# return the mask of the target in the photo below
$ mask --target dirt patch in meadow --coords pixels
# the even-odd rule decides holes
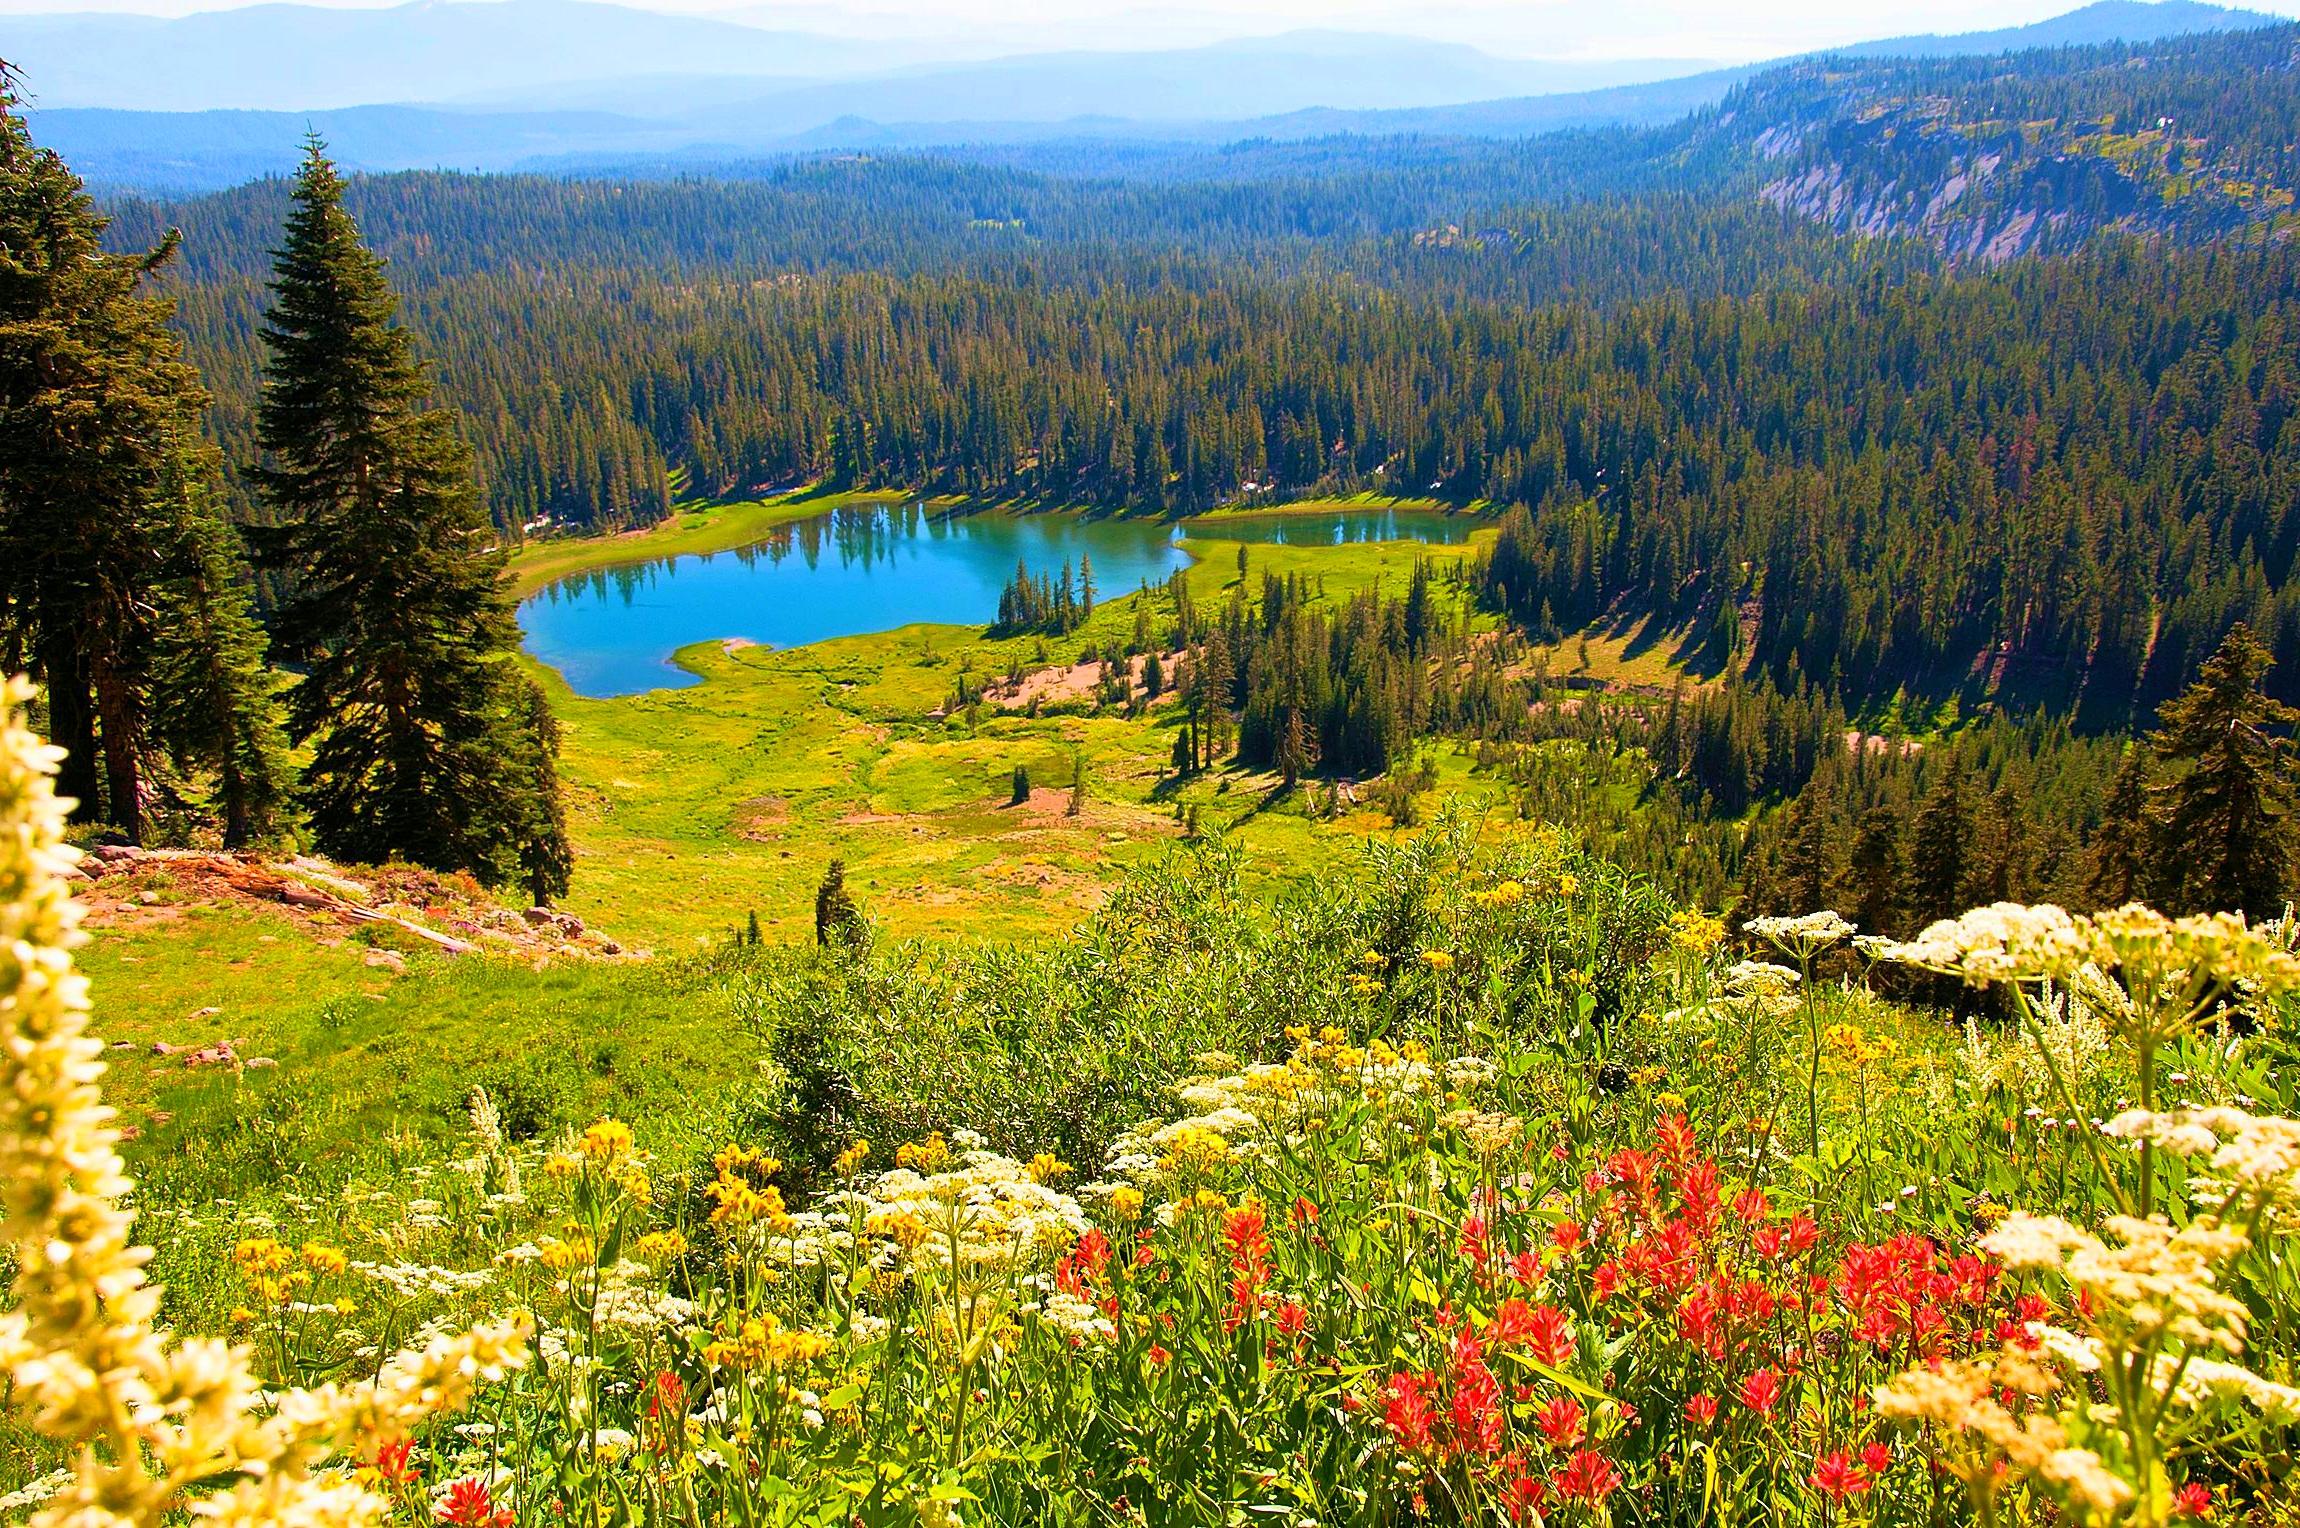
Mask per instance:
[[[1018,683],[1001,679],[986,688],[985,697],[1005,710],[1027,709],[1033,704],[1058,704],[1092,698],[1101,683],[1103,663],[1095,662],[1039,669],[1024,675]],[[1143,680],[1145,659],[1139,656],[1126,660],[1130,691],[1137,696],[1147,693]],[[1160,655],[1169,687],[1177,671],[1182,655],[1180,651]]]
[[[738,804],[734,816],[733,829],[737,836],[755,842],[774,842],[781,837],[781,829],[791,816],[791,806],[786,797],[767,795],[748,799]]]
[[[1000,810],[1019,816],[1060,819],[1068,815],[1072,791],[1068,786],[1034,786],[1027,801],[1017,803],[1007,799],[1001,799]],[[1091,794],[1079,821],[1092,812],[1093,804]]]
[[[192,906],[254,908],[285,919],[320,944],[339,945],[354,929],[366,929],[378,945],[368,953],[369,963],[397,969],[401,950],[437,950],[452,955],[494,953],[532,960],[554,955],[591,959],[642,958],[649,952],[630,950],[569,914],[545,908],[512,909],[495,902],[470,878],[397,865],[352,871],[312,856],[272,859],[250,854],[181,850],[152,850],[106,845],[87,854],[72,873],[73,891],[87,909],[86,925],[134,930],[181,919]]]

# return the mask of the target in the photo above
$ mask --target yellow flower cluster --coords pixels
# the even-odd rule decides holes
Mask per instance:
[[[704,1191],[714,1205],[709,1218],[713,1225],[738,1228],[763,1223],[774,1229],[787,1224],[789,1219],[780,1190],[771,1183],[756,1187],[723,1167],[718,1176]]]
[[[596,1163],[611,1164],[632,1153],[633,1136],[627,1125],[612,1119],[604,1119],[593,1124],[585,1130],[579,1144],[583,1155]]]
[[[866,1139],[857,1139],[838,1154],[833,1167],[838,1177],[847,1178],[854,1176],[867,1162],[871,1152],[870,1142]]]
[[[1721,920],[1693,910],[1681,910],[1672,916],[1669,927],[1671,945],[1680,951],[1699,957],[1707,956],[1722,942],[1726,928]]]
[[[433,1341],[423,1352],[397,1355],[370,1382],[267,1393],[239,1350],[216,1340],[179,1340],[155,1325],[159,1295],[143,1275],[150,1249],[135,1245],[115,1127],[100,1097],[101,1046],[86,1033],[86,984],[71,962],[80,911],[65,892],[63,874],[75,857],[61,842],[64,810],[50,783],[59,755],[22,726],[19,710],[33,695],[25,680],[0,682],[0,1237],[16,1255],[12,1307],[0,1320],[0,1363],[14,1383],[10,1401],[41,1434],[74,1449],[69,1476],[31,1520],[36,1528],[107,1525],[140,1528],[183,1519],[317,1528],[382,1522],[390,1506],[347,1470],[326,1467],[337,1452],[374,1458],[373,1442],[402,1436],[422,1416],[462,1406],[476,1388],[525,1361],[528,1325],[524,1318]],[[271,1266],[277,1257],[267,1248],[250,1259]]]
[[[1521,881],[1508,878],[1489,888],[1469,893],[1469,901],[1476,906],[1490,910],[1517,906],[1524,900],[1527,891]]]
[[[548,1269],[561,1273],[596,1265],[598,1252],[589,1239],[576,1228],[570,1226],[568,1235],[563,1238],[547,1238],[538,1245],[539,1260]]]
[[[923,1141],[906,1143],[898,1147],[896,1155],[896,1166],[929,1175],[942,1171],[951,1161],[950,1148],[942,1133],[936,1130]]]
[[[649,1202],[653,1193],[644,1158],[635,1152],[632,1132],[623,1122],[605,1118],[587,1127],[570,1148],[557,1151],[545,1161],[544,1171],[557,1179],[585,1178],[642,1205]]]
[[[653,1262],[669,1262],[684,1256],[688,1249],[688,1244],[683,1234],[674,1228],[649,1232],[639,1237],[633,1245],[633,1254],[640,1259]]]
[[[312,1281],[310,1272],[298,1266],[294,1252],[273,1238],[245,1238],[235,1245],[231,1256],[234,1265],[255,1303],[265,1306],[284,1306]]]
[[[1168,1142],[1159,1164],[1161,1170],[1178,1177],[1204,1177],[1230,1161],[1231,1151],[1228,1141],[1213,1129],[1197,1126],[1188,1126],[1176,1132]]]
[[[1857,1069],[1887,1060],[1897,1053],[1898,1047],[1889,1036],[1869,1034],[1853,1024],[1835,1023],[1826,1027],[1823,1034],[1824,1044],[1841,1063]]]
[[[747,1319],[717,1337],[704,1348],[703,1360],[713,1367],[749,1370],[797,1368],[811,1362],[830,1349],[831,1341],[820,1334],[783,1326],[771,1313]]]
[[[891,1241],[906,1255],[916,1249],[925,1239],[928,1233],[925,1223],[917,1213],[907,1210],[878,1211],[866,1221],[866,1231]]]

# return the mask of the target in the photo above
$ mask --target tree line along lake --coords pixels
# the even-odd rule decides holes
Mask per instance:
[[[1077,513],[937,512],[917,502],[846,505],[781,527],[743,548],[651,560],[587,572],[551,583],[525,601],[519,612],[528,652],[560,673],[578,696],[605,698],[698,683],[672,656],[682,647],[717,638],[785,648],[923,623],[984,624],[994,617],[1000,592],[1020,565],[1034,576],[1090,565],[1098,599],[1119,598],[1188,566],[1205,542],[1308,546],[1407,541],[1433,545],[1459,545],[1484,522],[1474,515],[1385,507],[1235,513],[1177,521]]]

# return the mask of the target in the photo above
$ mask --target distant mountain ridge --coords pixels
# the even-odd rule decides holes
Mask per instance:
[[[493,11],[495,27],[570,18],[620,29],[633,16],[668,23],[662,34],[633,47],[614,80],[573,79],[524,85],[495,68],[487,105],[469,100],[468,76],[432,76],[435,91],[468,98],[455,106],[400,104],[313,111],[136,112],[60,107],[29,53],[35,131],[100,185],[180,191],[208,189],[287,169],[306,130],[318,130],[351,169],[593,170],[608,166],[694,172],[729,162],[790,154],[1070,143],[1204,144],[1338,135],[1515,138],[1564,129],[1655,126],[1716,106],[1745,84],[1789,65],[1687,71],[1665,60],[1586,66],[1499,59],[1458,45],[1345,33],[1300,32],[1163,52],[1042,54],[933,66],[907,65],[840,79],[797,77],[798,66],[835,71],[851,55],[773,53],[784,75],[753,79],[739,70],[774,33],[705,22],[717,76],[658,69],[667,50],[696,43],[685,22],[578,0],[507,0],[484,6],[428,1],[383,12],[323,14],[470,20],[463,12]],[[2058,18],[1999,32],[1889,39],[1831,51],[1814,61],[1918,60],[2254,31],[2277,18],[2188,0],[2099,0]],[[569,41],[524,65],[531,73],[579,70],[584,50]],[[99,17],[124,37],[167,36],[151,18]],[[267,6],[220,16],[285,15],[301,26],[312,7]],[[1809,194],[1787,186],[1776,193],[1785,206]]]

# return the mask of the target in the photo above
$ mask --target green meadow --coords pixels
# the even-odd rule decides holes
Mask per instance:
[[[1387,820],[1362,809],[1315,822],[1273,775],[1227,768],[1177,782],[1170,765],[1178,719],[1161,704],[1135,717],[1050,690],[1035,714],[993,702],[976,721],[948,713],[961,679],[1001,680],[1018,667],[1041,685],[1091,651],[1121,649],[1134,629],[1136,595],[1106,599],[1084,627],[1064,637],[989,639],[978,626],[917,626],[779,651],[705,641],[677,655],[703,684],[612,699],[584,699],[539,667],[565,731],[562,767],[580,861],[568,908],[628,941],[663,948],[714,938],[755,911],[774,938],[811,937],[812,892],[834,855],[869,912],[891,933],[1012,938],[1054,931],[1097,902],[1114,878],[1169,845],[1194,807],[1201,830],[1233,835],[1257,876],[1311,875]],[[1332,601],[1377,584],[1402,592],[1419,557],[1443,567],[1471,554],[1469,545],[1249,546],[1245,576],[1256,589],[1265,572],[1319,579]],[[838,502],[820,497],[700,512],[647,535],[575,545],[584,558],[644,559],[738,545],[761,528]],[[1190,590],[1201,606],[1222,603],[1239,580],[1238,543],[1218,539],[1218,517],[1193,524]],[[575,569],[574,553],[549,545],[521,558],[516,570],[523,590]],[[1077,815],[1068,810],[1074,757],[1085,764],[1086,800]],[[1015,767],[1025,767],[1037,792],[1029,805],[1010,805]],[[1369,500],[1304,502],[1283,512],[1310,513],[1372,504]],[[1438,757],[1440,775],[1467,784],[1467,761]],[[1170,621],[1164,594],[1153,591],[1155,628]]]
[[[703,642],[677,655],[701,684],[612,699],[584,699],[537,665],[565,731],[562,767],[579,867],[565,908],[651,960],[453,958],[396,943],[403,970],[372,964],[373,931],[316,929],[281,909],[206,899],[158,868],[109,893],[82,954],[113,1065],[109,1091],[136,1135],[129,1148],[154,1193],[191,1197],[284,1176],[296,1161],[337,1176],[420,1159],[463,1129],[462,1104],[473,1080],[540,1118],[571,1121],[597,1109],[657,1118],[697,1092],[736,1097],[762,1057],[744,1036],[745,998],[715,962],[754,912],[767,942],[811,942],[814,891],[833,858],[845,861],[848,886],[883,937],[1002,944],[1056,935],[1090,913],[1128,872],[1171,854],[1190,820],[1237,852],[1247,887],[1303,882],[1353,862],[1393,825],[1368,803],[1317,816],[1272,774],[1229,767],[1178,780],[1170,764],[1178,724],[1170,698],[1131,716],[1057,684],[1087,650],[1122,647],[1134,630],[1136,594],[1106,600],[1082,629],[1060,638],[987,639],[979,626],[917,626],[781,651]],[[579,570],[745,545],[772,527],[843,502],[821,495],[690,509],[647,533],[541,544],[519,555],[512,572],[522,593]],[[1336,600],[1377,583],[1402,591],[1419,556],[1444,566],[1470,554],[1489,532],[1464,545],[1249,546],[1245,578],[1301,573]],[[1192,596],[1203,605],[1224,602],[1239,579],[1238,543],[1219,540],[1214,516],[1193,537]],[[1000,681],[1018,666],[1043,693],[1034,715],[1023,703],[949,714],[961,676]],[[1499,793],[1451,746],[1431,745],[1438,792],[1473,813]],[[182,1052],[221,1041],[277,1066],[199,1068]],[[1028,804],[1011,801],[1018,764],[1035,786]],[[1292,513],[1368,506],[1354,499],[1292,506]],[[1073,767],[1084,763],[1085,800],[1072,811]]]

